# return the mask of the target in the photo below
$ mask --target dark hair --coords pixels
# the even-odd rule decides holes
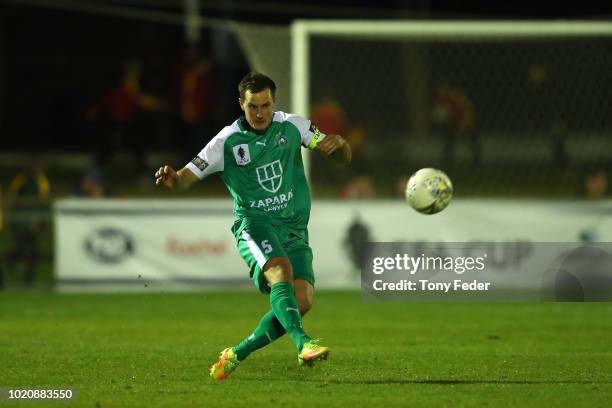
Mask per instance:
[[[276,85],[272,79],[260,73],[254,72],[250,72],[242,78],[238,86],[239,95],[241,99],[245,98],[246,91],[249,90],[253,93],[257,93],[269,88],[271,92],[272,98],[275,98]]]

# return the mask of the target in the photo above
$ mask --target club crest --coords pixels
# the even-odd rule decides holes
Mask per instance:
[[[283,146],[287,143],[287,139],[285,135],[284,135],[280,132],[278,132],[275,137],[276,139],[276,144],[278,147],[282,147]]]

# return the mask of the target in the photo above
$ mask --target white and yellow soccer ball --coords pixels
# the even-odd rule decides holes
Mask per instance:
[[[453,192],[453,188],[451,180],[443,171],[433,168],[423,168],[414,173],[408,180],[405,191],[405,196],[408,203],[417,211],[424,214],[435,214],[445,209],[449,204],[452,198]]]

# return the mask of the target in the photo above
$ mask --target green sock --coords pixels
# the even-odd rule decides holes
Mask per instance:
[[[259,324],[250,336],[246,338],[236,346],[232,347],[239,361],[241,361],[248,357],[251,353],[267,345],[285,334],[286,332],[276,317],[273,311],[271,310],[265,314],[260,321]]]
[[[274,314],[292,340],[298,351],[302,349],[303,344],[311,340],[305,333],[302,327],[301,318],[296,298],[295,298],[293,285],[288,282],[279,282],[271,285],[270,301]]]

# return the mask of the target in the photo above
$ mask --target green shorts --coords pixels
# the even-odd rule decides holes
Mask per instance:
[[[262,270],[268,260],[275,257],[287,257],[292,265],[294,279],[304,279],[314,286],[315,280],[312,266],[313,254],[308,242],[308,236],[306,230],[299,234],[288,229],[275,226],[259,224],[251,224],[237,235],[237,244],[240,255],[245,261],[250,269],[250,275],[255,284],[262,293],[270,293],[270,288]]]

